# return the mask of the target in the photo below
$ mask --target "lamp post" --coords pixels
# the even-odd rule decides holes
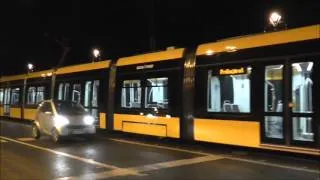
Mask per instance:
[[[26,69],[27,67],[27,73],[24,79],[23,86],[23,93],[22,104],[22,108],[23,110],[25,106],[26,95],[26,92],[27,80],[29,73],[33,72],[34,68],[34,65],[31,63],[27,63]],[[24,118],[24,112],[22,109],[21,113],[21,116],[23,120]]]

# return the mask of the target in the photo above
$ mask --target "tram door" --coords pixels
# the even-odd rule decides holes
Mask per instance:
[[[315,85],[314,79],[314,61],[298,61],[296,62],[269,65],[265,66],[264,99],[264,117],[262,134],[263,132],[263,140],[268,143],[272,143],[288,145],[302,145],[311,146],[315,144],[315,129],[316,125],[315,118],[313,93]]]
[[[9,116],[10,114],[10,106],[11,92],[11,88],[6,88],[4,94],[4,116]]]

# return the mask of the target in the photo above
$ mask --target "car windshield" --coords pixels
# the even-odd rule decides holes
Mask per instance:
[[[86,112],[86,111],[82,105],[78,103],[74,102],[64,101],[55,101],[54,103],[57,111],[59,115],[60,114],[85,114]]]

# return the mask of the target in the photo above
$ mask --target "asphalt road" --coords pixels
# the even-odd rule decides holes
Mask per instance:
[[[38,140],[31,139],[31,129],[30,125],[0,120],[0,179],[89,179],[195,179],[287,179],[320,180],[320,165],[316,158],[311,157],[307,158],[275,155],[271,153],[269,154],[251,154],[244,151],[229,151],[213,149],[210,147],[203,147],[199,145],[190,146],[185,144],[168,142],[162,140],[156,141],[144,140],[140,138],[129,137],[125,134],[116,134],[98,133],[96,137],[92,140],[88,140],[80,138],[73,138],[65,141],[59,144],[55,144],[50,137],[43,136]]]

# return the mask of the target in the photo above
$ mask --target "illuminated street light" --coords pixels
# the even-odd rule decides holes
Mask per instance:
[[[28,62],[27,67],[28,72],[32,72],[34,68],[34,65],[30,63],[29,64]]]
[[[99,58],[100,56],[100,51],[97,49],[93,49],[92,54],[93,52],[93,62]]]
[[[93,52],[94,57],[96,58],[100,56],[100,51],[98,49],[94,49]]]
[[[269,22],[274,28],[278,26],[280,24],[282,16],[277,12],[272,12],[269,17]]]

